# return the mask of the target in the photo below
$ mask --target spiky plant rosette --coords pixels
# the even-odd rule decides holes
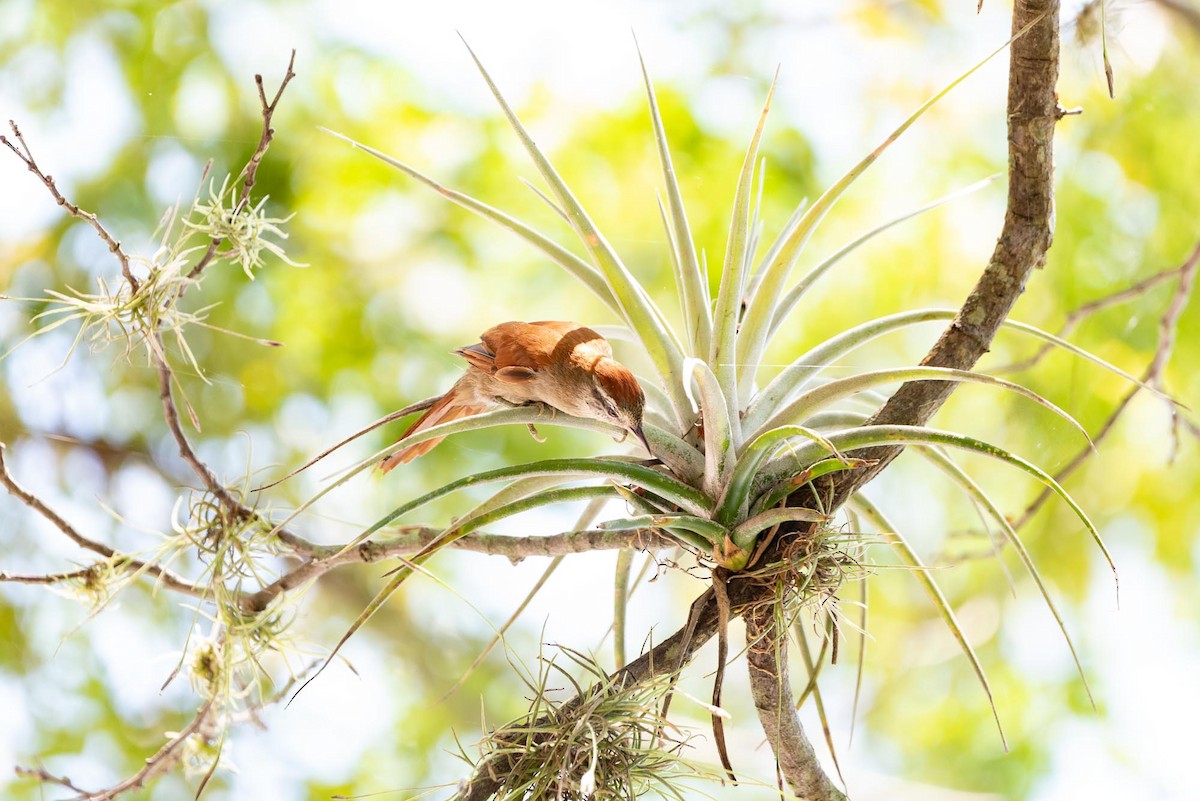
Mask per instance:
[[[531,697],[527,713],[492,730],[480,744],[477,760],[462,750],[460,757],[477,766],[502,756],[512,765],[495,797],[503,801],[531,798],[592,799],[596,801],[615,801],[651,794],[665,798],[684,799],[684,781],[709,772],[702,766],[687,760],[683,753],[690,738],[665,719],[660,708],[674,681],[667,674],[639,683],[628,682],[620,675],[609,675],[593,658],[567,648],[560,648],[569,665],[560,665],[557,659],[540,654],[537,674],[523,678]],[[576,693],[570,700],[558,700],[555,686],[563,683]]]
[[[946,472],[993,521],[1029,571],[1061,628],[1063,622],[1019,536],[998,508],[949,454],[964,450],[1018,469],[1058,494],[1112,565],[1098,531],[1074,499],[1042,468],[1002,447],[965,435],[923,426],[864,425],[863,403],[877,407],[882,388],[913,380],[981,384],[1020,396],[1058,415],[1087,438],[1084,429],[1057,405],[1022,385],[989,374],[927,366],[893,367],[829,379],[826,369],[867,343],[933,321],[952,321],[954,309],[915,309],[873,319],[837,333],[798,356],[760,387],[765,352],[809,290],[847,255],[888,228],[988,183],[980,182],[874,227],[813,264],[797,282],[790,279],[818,225],[855,180],[934,104],[1004,48],[1004,44],[930,98],[811,204],[802,202],[771,242],[759,242],[762,171],[758,152],[772,96],[769,92],[739,172],[717,292],[712,296],[706,262],[694,241],[652,82],[642,61],[652,132],[661,166],[665,198],[660,207],[682,326],[677,328],[631,271],[534,140],[472,50],[470,55],[550,192],[538,194],[572,227],[587,255],[582,258],[533,227],[488,204],[443,185],[412,166],[340,134],[329,132],[476,214],[518,235],[594,294],[619,319],[628,342],[645,356],[654,373],[640,378],[647,397],[645,433],[659,464],[646,464],[624,456],[548,459],[466,475],[392,509],[345,547],[351,548],[439,498],[488,483],[503,488],[456,519],[420,551],[406,560],[346,632],[333,655],[433,553],[486,525],[540,507],[574,501],[625,500],[631,514],[600,524],[608,530],[658,530],[710,565],[735,574],[753,567],[765,540],[782,531],[806,530],[819,551],[831,523],[830,513],[788,504],[796,492],[822,476],[867,465],[852,452],[873,446],[906,445]],[[528,407],[500,409],[424,429],[344,470],[291,515],[295,517],[329,492],[399,448],[429,440],[497,426],[557,425],[620,436],[615,426]],[[963,649],[990,698],[987,679],[940,589],[906,539],[860,494],[848,507],[872,525],[927,591]],[[782,565],[795,572],[784,580],[803,601],[806,593],[829,594],[857,561],[842,566]],[[1004,330],[1052,345],[1133,382],[1141,383],[1120,369],[1054,335],[1010,320]],[[779,581],[777,562],[769,579]]]

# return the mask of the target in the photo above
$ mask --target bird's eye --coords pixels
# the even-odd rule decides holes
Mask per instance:
[[[613,419],[619,419],[619,415],[614,403],[598,390],[594,389],[594,399],[597,404],[598,411]]]

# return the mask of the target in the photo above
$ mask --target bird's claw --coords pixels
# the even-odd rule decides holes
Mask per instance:
[[[546,439],[540,435],[535,425],[530,422],[527,426],[529,432],[533,439],[540,444],[546,442]]]

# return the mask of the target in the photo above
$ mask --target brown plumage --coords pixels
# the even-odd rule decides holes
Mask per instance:
[[[498,324],[481,335],[481,342],[454,351],[469,363],[465,374],[401,436],[400,440],[433,426],[486,411],[501,402],[516,405],[539,402],[572,415],[610,422],[635,434],[650,451],[641,428],[645,396],[632,373],[613,359],[610,344],[592,329],[568,321],[512,322]],[[385,473],[432,450],[442,439],[438,437],[397,451],[380,463],[380,470]]]

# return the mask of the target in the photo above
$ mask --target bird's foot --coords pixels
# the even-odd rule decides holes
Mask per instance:
[[[546,442],[546,438],[540,435],[535,425],[530,422],[527,426],[529,432],[533,439],[540,444]]]

